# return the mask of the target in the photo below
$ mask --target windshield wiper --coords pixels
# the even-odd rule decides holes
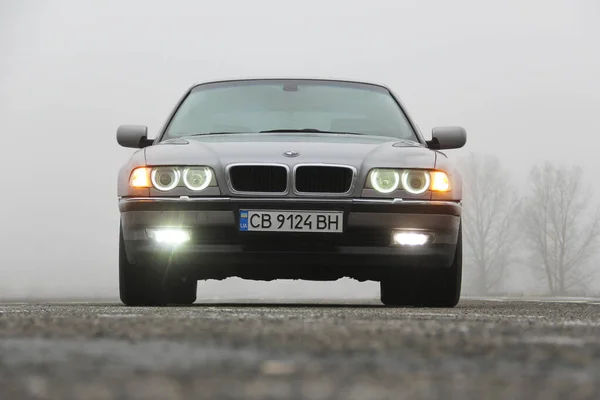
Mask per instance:
[[[263,130],[258,133],[284,133],[288,132],[292,133],[296,133],[300,132],[301,133],[305,132],[314,133],[325,133],[340,134],[361,135],[365,134],[355,132],[335,131],[322,130],[313,128],[306,128],[302,129],[283,129]]]
[[[214,135],[218,135],[233,134],[237,134],[250,133],[248,132],[226,131],[223,131],[225,132],[210,132],[194,133],[183,135],[184,136],[195,136]]]
[[[230,131],[216,132],[212,132],[190,133],[179,137],[205,136],[210,135],[244,134],[253,133],[319,133],[343,134],[354,135],[366,135],[362,133],[353,132],[337,131],[331,131],[323,130],[312,128],[306,128],[302,129],[281,129],[265,130],[257,132],[250,132]]]

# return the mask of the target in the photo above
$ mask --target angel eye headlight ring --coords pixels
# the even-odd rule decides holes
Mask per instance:
[[[429,189],[431,182],[431,178],[429,172],[424,170],[406,170],[402,172],[402,185],[403,189],[412,194],[418,195],[423,193]]]
[[[151,177],[151,181],[153,185],[157,190],[164,191],[169,191],[175,188],[179,183],[181,174],[177,168],[171,167],[161,167],[152,169]]]
[[[183,172],[183,181],[186,187],[191,190],[196,191],[200,191],[206,189],[210,184],[212,180],[213,176],[212,170],[207,167],[186,167]]]
[[[376,190],[381,193],[390,193],[396,190],[400,183],[400,175],[398,171],[391,169],[376,169],[371,172],[370,178],[370,182],[372,187]]]

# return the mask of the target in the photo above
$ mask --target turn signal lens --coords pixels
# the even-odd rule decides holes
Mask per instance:
[[[446,192],[451,190],[450,180],[445,172],[439,171],[431,171],[430,175],[431,175],[431,191]]]
[[[134,169],[131,175],[130,180],[130,186],[136,188],[149,188],[153,186],[150,179],[150,175],[151,169],[149,168],[142,167]]]

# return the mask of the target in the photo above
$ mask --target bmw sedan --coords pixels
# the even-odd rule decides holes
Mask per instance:
[[[196,300],[198,280],[234,277],[258,280],[295,279],[324,281],[347,277],[362,281],[380,281],[381,301],[388,306],[454,307],[460,299],[462,273],[461,176],[443,150],[459,148],[466,144],[466,131],[459,126],[434,127],[430,140],[425,139],[398,96],[386,86],[370,83],[324,79],[242,79],[195,84],[185,92],[154,139],[149,138],[147,126],[122,124],[116,132],[119,145],[136,149],[118,173],[118,203],[120,214],[119,264],[120,298],[125,305],[191,304]]]

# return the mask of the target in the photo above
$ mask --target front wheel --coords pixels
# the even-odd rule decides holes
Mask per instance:
[[[458,239],[453,263],[449,268],[434,270],[425,270],[406,272],[394,277],[386,277],[380,282],[381,300],[384,305],[391,306],[413,306],[430,307],[451,308],[456,306],[460,299],[462,276],[462,228],[459,227]]]
[[[148,265],[131,264],[127,259],[125,251],[122,228],[120,229],[119,251],[119,284],[120,298],[123,303],[128,306],[157,306],[171,304],[189,305],[196,301],[197,289],[197,281],[193,279],[174,279],[166,275],[166,268],[158,268]]]

